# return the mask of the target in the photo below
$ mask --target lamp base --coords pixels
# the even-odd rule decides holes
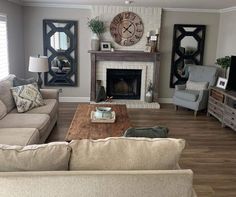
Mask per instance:
[[[38,72],[38,81],[37,79],[38,88],[41,89],[43,81],[42,82],[41,73],[42,72]]]

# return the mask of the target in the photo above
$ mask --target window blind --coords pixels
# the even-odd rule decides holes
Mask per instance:
[[[8,52],[8,47],[7,30],[7,20],[6,16],[2,15],[0,15],[0,79],[4,78],[5,77],[9,74],[9,69]]]

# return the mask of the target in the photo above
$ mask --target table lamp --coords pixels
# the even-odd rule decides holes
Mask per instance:
[[[40,89],[42,85],[42,81],[41,74],[43,72],[47,72],[49,71],[48,62],[48,57],[44,56],[40,56],[40,54],[38,57],[34,57],[30,56],[29,61],[29,71],[32,72],[36,72],[38,73],[38,77],[37,84],[38,82],[38,86]]]

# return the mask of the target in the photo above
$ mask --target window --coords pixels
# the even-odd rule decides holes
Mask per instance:
[[[5,77],[9,74],[9,70],[8,53],[8,48],[7,31],[7,20],[6,16],[2,15],[0,15],[0,79],[1,79]]]

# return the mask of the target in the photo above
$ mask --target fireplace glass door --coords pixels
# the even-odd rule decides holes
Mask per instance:
[[[141,85],[141,75],[142,71],[140,70],[126,69],[107,69],[107,96],[111,97],[111,96],[115,99],[140,99]]]

